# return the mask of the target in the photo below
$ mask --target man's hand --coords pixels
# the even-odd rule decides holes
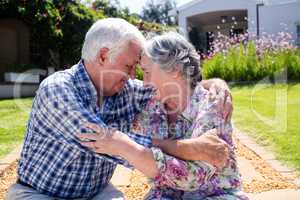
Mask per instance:
[[[86,133],[77,134],[77,137],[81,140],[81,144],[86,147],[87,147],[97,153],[113,155],[120,155],[123,151],[122,147],[125,147],[127,142],[130,141],[129,137],[123,133],[119,131],[113,129],[107,128],[103,128],[96,125],[96,124],[89,123],[85,126],[95,132],[95,133],[88,134]]]
[[[222,115],[225,120],[225,121],[229,121],[231,118],[233,110],[232,96],[230,92],[229,88],[225,81],[215,78],[216,79],[203,80],[201,83],[204,88],[208,90],[209,90],[209,96],[210,100],[217,100],[218,104],[218,109],[221,114],[222,112]]]
[[[96,132],[92,134],[77,134],[77,137],[81,140],[81,144],[86,147],[97,153],[107,154],[116,156],[120,156],[126,160],[137,169],[141,171],[145,175],[150,178],[155,178],[159,172],[151,150],[140,145],[131,140],[127,135],[119,131],[112,129],[99,127],[98,125],[89,123],[86,127]]]
[[[179,140],[165,140],[153,139],[153,145],[154,145],[162,149],[166,153],[177,157],[183,160],[204,161],[212,165],[213,165],[219,169],[221,169],[225,166],[227,161],[229,157],[230,148],[228,144],[219,138],[215,134],[215,129],[210,131],[199,137],[195,138]]]

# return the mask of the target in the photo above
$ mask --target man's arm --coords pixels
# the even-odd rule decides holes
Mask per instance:
[[[84,146],[97,153],[103,154],[107,154],[115,156],[119,156],[125,159],[133,166],[147,176],[147,177],[152,178],[156,177],[159,172],[154,158],[151,149],[145,147],[135,142],[122,132],[114,130],[103,128],[95,124],[87,124],[88,128],[94,131],[96,134],[78,134],[76,135],[81,141],[82,146]]]
[[[165,186],[188,191],[193,191],[199,188],[204,183],[211,178],[216,171],[216,168],[204,162],[194,161],[184,161],[164,153],[159,148],[154,148],[148,149],[132,141],[123,133],[116,131],[110,134],[104,133],[107,131],[95,125],[91,128],[98,134],[79,134],[78,137],[82,139],[89,139],[94,141],[92,142],[82,142],[82,145],[85,146],[98,153],[103,153],[120,156],[129,161],[134,167],[153,180],[157,186]]]
[[[82,102],[80,98],[78,98],[72,89],[72,86],[70,86],[66,83],[57,85],[45,86],[39,90],[39,97],[41,100],[39,106],[40,108],[37,114],[41,116],[43,120],[51,130],[53,134],[51,136],[56,140],[62,142],[70,147],[79,151],[87,153],[91,153],[89,150],[80,145],[80,140],[74,135],[79,132],[87,133],[91,131],[85,127],[86,122],[94,123],[102,127],[107,127],[107,125],[102,121],[100,117],[86,108]],[[128,133],[129,137],[139,144],[149,147],[152,145],[151,139],[149,137]],[[95,156],[118,164],[122,164],[127,165],[127,162],[123,160],[116,157],[95,154]]]

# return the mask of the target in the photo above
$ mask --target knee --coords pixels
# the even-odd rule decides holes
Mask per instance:
[[[17,193],[18,195],[18,184],[14,184],[9,187],[5,197],[4,200],[18,200],[17,195],[18,197]]]

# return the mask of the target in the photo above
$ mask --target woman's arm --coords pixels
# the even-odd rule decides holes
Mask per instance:
[[[213,130],[209,131],[203,135],[199,137],[195,138],[178,140],[168,140],[152,139],[153,145],[161,149],[165,153],[176,157],[183,160],[194,161],[204,161],[219,168],[223,168],[228,158],[229,154],[229,148],[227,144],[221,139],[215,135],[216,131],[214,128]]]
[[[118,131],[112,132],[97,126],[96,128],[92,128],[96,134],[81,134],[77,136],[81,139],[87,139],[93,141],[82,142],[82,145],[85,146],[98,153],[120,156],[127,160],[132,165],[148,177],[154,179],[155,184],[158,186],[165,186],[188,191],[193,191],[198,189],[203,184],[209,180],[215,173],[217,169],[213,166],[205,162],[199,161],[184,161],[170,155],[163,153],[161,149],[155,148],[148,149],[134,142],[126,135]]]
[[[154,183],[156,186],[169,187],[176,189],[187,191],[193,191],[198,190],[200,186],[206,183],[212,178],[215,173],[217,169],[211,165],[207,163],[200,161],[184,161],[177,158],[164,153],[158,148],[151,148],[159,171],[158,175],[154,178]]]
[[[163,152],[183,160],[194,161],[204,161],[219,168],[223,167],[228,157],[228,149],[226,143],[215,135],[209,133],[197,138],[175,140],[165,139],[163,138],[169,138],[170,136],[168,132],[168,126],[166,114],[163,113],[160,103],[156,100],[152,99],[148,104],[143,112],[136,118],[134,131],[137,131],[142,133],[153,138],[152,141],[153,145],[163,150]],[[181,131],[181,135],[173,135],[170,137],[177,138],[182,138],[185,133]],[[222,159],[220,159],[220,155],[222,155]]]
[[[119,156],[128,161],[130,165],[137,169],[150,178],[153,178],[157,176],[159,172],[151,149],[145,147],[137,143],[131,139],[125,134],[119,131],[114,130],[100,127],[95,124],[88,124],[87,128],[88,128],[94,131],[94,133],[90,134],[85,133],[81,134],[77,134],[77,136],[81,141],[81,145],[82,145],[97,153],[102,154],[106,154],[114,156]]]
[[[204,162],[196,161],[184,161],[164,153],[159,148],[153,148],[149,149],[132,141],[128,136],[118,131],[111,133],[107,133],[107,131],[99,127],[93,130],[97,133],[95,134],[82,134],[76,135],[82,140],[92,140],[80,143],[85,146],[98,153],[120,156],[126,160],[137,169],[149,178],[153,179],[157,186],[166,186],[181,190],[192,191],[197,190],[199,187],[213,176],[216,170],[214,167]]]

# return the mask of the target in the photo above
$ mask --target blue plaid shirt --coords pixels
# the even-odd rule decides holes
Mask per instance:
[[[112,126],[126,133],[134,140],[138,143],[147,147],[151,147],[151,138],[135,134],[129,132],[135,116],[146,104],[153,93],[152,89],[143,87],[141,82],[136,80],[129,80],[121,92],[111,97],[104,98],[103,103],[100,108],[97,103],[98,99],[96,90],[89,77],[82,61],[70,69],[53,74],[42,82],[34,99],[31,113],[27,126],[24,146],[21,155],[18,171],[19,179],[42,193],[55,197],[64,198],[90,198],[99,192],[107,185],[111,178],[117,164],[124,164],[124,161],[114,157],[97,154],[81,146],[78,139],[74,135],[80,132],[87,132],[84,127],[86,122],[90,122],[95,123],[101,126]]]

